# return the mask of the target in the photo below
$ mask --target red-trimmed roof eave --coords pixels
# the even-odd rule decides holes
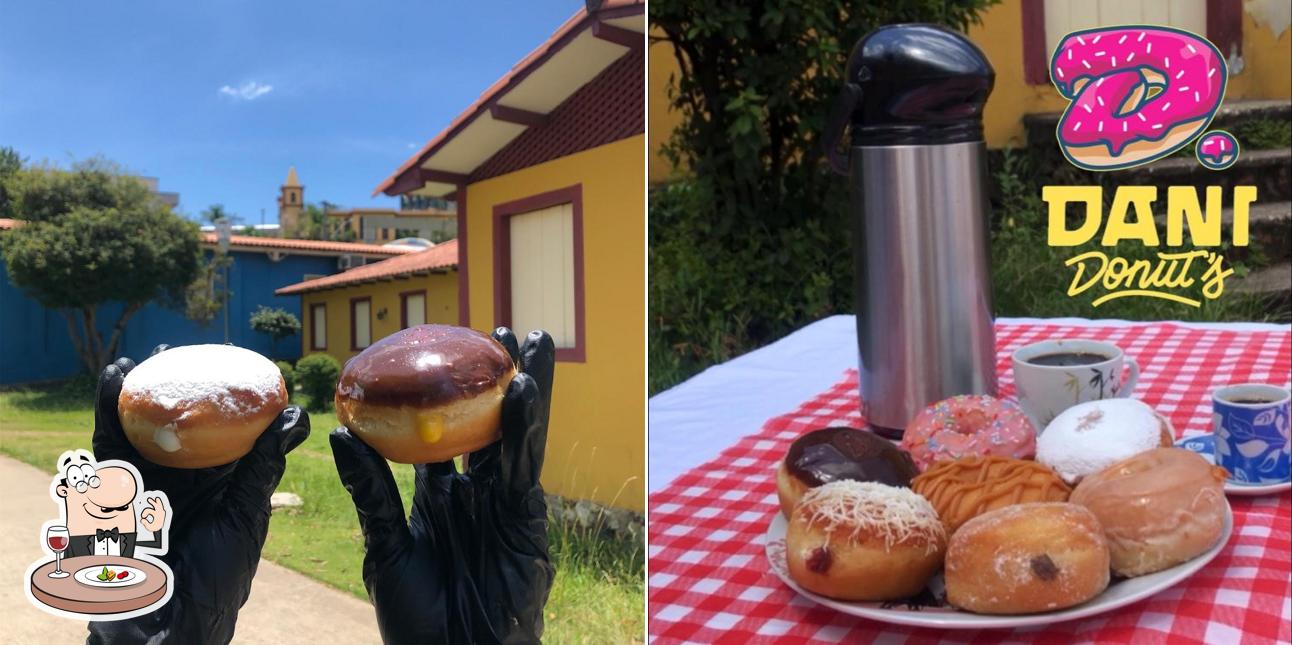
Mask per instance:
[[[471,122],[486,111],[501,98],[505,91],[517,84],[582,31],[601,20],[642,13],[645,8],[644,0],[606,0],[596,12],[590,15],[585,7],[580,9],[564,23],[545,41],[516,64],[506,74],[491,85],[444,129],[401,165],[375,188],[372,197],[385,193],[390,195],[399,194],[388,192],[404,174],[421,166],[429,157],[446,144]]]
[[[229,244],[236,247],[261,247],[269,249],[332,252],[340,254],[377,255],[394,257],[416,252],[416,248],[397,246],[383,246],[363,243],[341,242],[285,238],[232,235]],[[216,233],[202,233],[202,242],[210,246],[218,243]]]
[[[395,257],[418,252],[418,248],[399,246],[383,246],[370,244],[284,238],[232,235],[230,239],[230,245],[236,247],[255,247],[281,250],[286,252],[297,251],[311,251],[335,253],[339,255],[347,254]],[[14,219],[0,218],[0,230],[8,230],[20,226],[24,221]],[[202,233],[201,243],[208,245],[218,244],[216,233]]]
[[[293,295],[353,285],[371,281],[409,276],[417,273],[457,267],[458,247],[456,240],[451,240],[425,250],[407,254],[354,268],[341,273],[305,281],[280,288],[275,291],[275,295]]]

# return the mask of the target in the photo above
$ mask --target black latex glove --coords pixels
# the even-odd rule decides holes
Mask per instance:
[[[546,504],[539,479],[543,463],[555,357],[554,341],[544,332],[532,332],[520,349],[511,330],[501,327],[492,334],[510,353],[520,369],[502,399],[502,439],[466,457],[467,473],[458,474],[453,462],[415,465],[416,486],[411,517],[405,521],[400,495],[386,460],[342,426],[329,435],[341,481],[353,498],[365,540],[364,579],[385,643],[538,643],[543,629],[543,610],[555,574],[548,555]]]
[[[131,463],[140,471],[145,489],[165,491],[172,510],[167,554],[161,557],[174,573],[172,598],[166,605],[146,615],[120,621],[91,623],[88,643],[228,643],[233,637],[238,612],[248,597],[270,521],[270,497],[284,473],[285,455],[309,436],[309,416],[297,406],[286,407],[257,440],[250,453],[230,465],[201,469],[179,469],[160,466],[144,459],[126,439],[118,415],[118,400],[125,375],[136,366],[129,358],[121,358],[103,369],[98,383],[93,450],[97,460],[120,459]],[[168,349],[161,344],[153,353]]]

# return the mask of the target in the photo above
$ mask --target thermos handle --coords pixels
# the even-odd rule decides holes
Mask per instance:
[[[826,126],[823,143],[825,147],[825,154],[832,169],[838,174],[847,176],[849,172],[849,154],[840,151],[840,144],[844,134],[844,130],[850,119],[855,106],[859,103],[861,96],[861,87],[851,82],[845,82],[843,87],[835,99]]]

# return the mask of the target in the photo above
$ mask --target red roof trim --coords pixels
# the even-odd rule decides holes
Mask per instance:
[[[450,240],[429,249],[353,268],[341,273],[314,279],[276,289],[275,295],[291,295],[355,285],[368,282],[392,279],[456,268],[458,260],[458,240]]]
[[[232,235],[230,239],[230,247],[261,247],[286,251],[299,250],[330,252],[341,254],[397,256],[418,252],[416,248],[392,246],[388,247],[370,244],[299,239]],[[202,244],[215,245],[219,243],[215,233],[202,233]]]
[[[488,88],[444,129],[377,186],[373,192],[373,196],[383,193],[394,196],[402,193],[394,192],[398,181],[401,189],[407,186],[402,177],[408,170],[418,167],[465,128],[470,123],[497,103],[508,90],[516,86],[586,28],[599,21],[641,14],[645,11],[644,0],[608,0],[590,16],[586,8],[582,8],[564,23],[546,40]]]

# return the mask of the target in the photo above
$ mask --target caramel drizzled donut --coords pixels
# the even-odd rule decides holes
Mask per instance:
[[[950,534],[973,517],[998,508],[1029,502],[1066,502],[1072,491],[1053,470],[1036,462],[993,456],[974,456],[951,461],[940,462],[913,480],[912,488],[931,502]]]

